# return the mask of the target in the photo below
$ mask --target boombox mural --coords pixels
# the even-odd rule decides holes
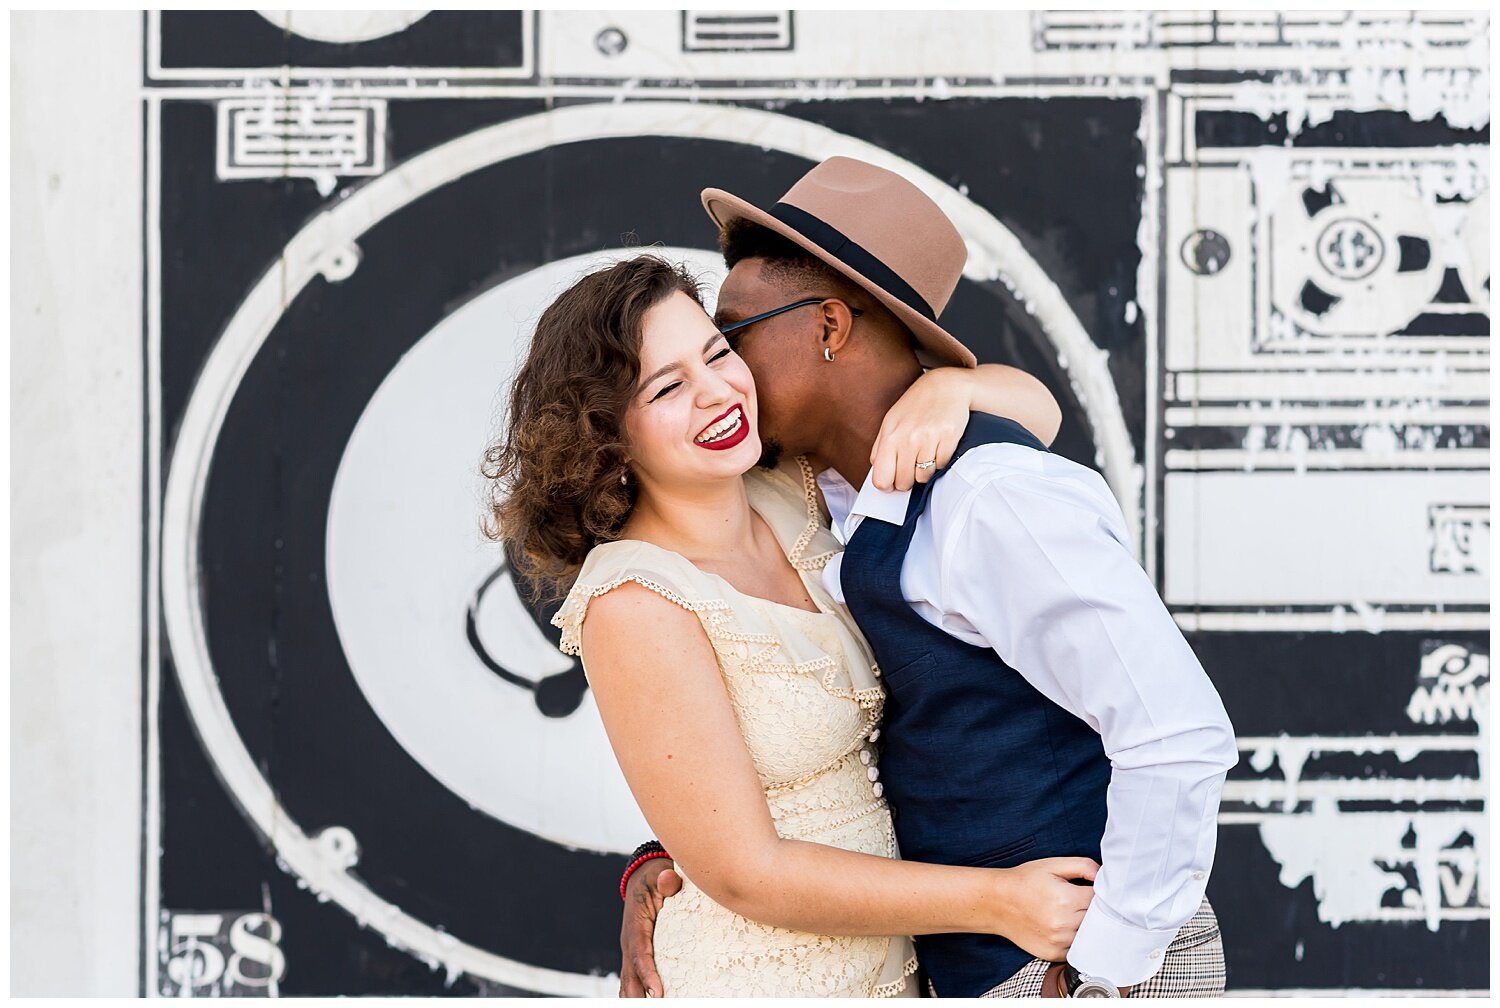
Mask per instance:
[[[1212,896],[1222,915],[1231,990],[1486,990],[1489,923],[1485,762],[1488,702],[1488,20],[1483,14],[912,13],[268,12],[146,14],[148,613],[143,992],[171,995],[370,994],[608,995],[616,991],[621,855],[650,834],[614,764],[581,672],[480,531],[482,451],[502,421],[502,391],[541,307],[588,266],[651,244],[715,277],[714,234],[696,198],[707,184],[770,200],[817,160],[843,153],[899,170],[932,194],[966,236],[970,262],[944,320],[982,359],[1015,363],[1045,378],[1068,414],[1056,450],[1103,472],[1133,524],[1141,559],[1222,694],[1240,737],[1241,760],[1225,787]]]

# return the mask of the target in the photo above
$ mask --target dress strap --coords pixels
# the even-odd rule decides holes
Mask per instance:
[[[572,588],[550,622],[561,630],[560,648],[566,654],[581,655],[581,628],[592,600],[628,582],[637,583],[701,617],[730,610],[731,604],[710,586],[704,584],[705,575],[680,555],[639,541],[620,541],[598,545],[591,551]]]

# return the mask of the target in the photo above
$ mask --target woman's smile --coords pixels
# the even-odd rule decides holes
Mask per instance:
[[[737,404],[706,427],[693,440],[701,447],[712,450],[723,450],[737,445],[748,435],[749,429],[742,406]]]

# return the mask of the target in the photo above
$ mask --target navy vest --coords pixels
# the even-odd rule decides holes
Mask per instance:
[[[943,470],[926,483],[914,485],[903,525],[865,517],[842,555],[840,577],[848,607],[873,649],[887,689],[879,770],[903,858],[919,862],[1006,868],[1044,857],[1083,856],[1099,861],[1111,767],[1099,736],[1087,723],[1047,699],[990,649],[970,645],[929,624],[903,599],[899,575],[917,523]],[[1016,972],[1033,957],[1003,937],[972,934],[917,935],[918,956],[939,996],[976,997]],[[974,412],[952,460],[980,444],[1010,442],[1043,452],[1047,449],[1017,422]],[[989,561],[1003,572],[1008,558],[996,555]]]

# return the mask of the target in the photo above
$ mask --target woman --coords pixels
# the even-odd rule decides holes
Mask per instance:
[[[556,598],[573,585],[555,618],[565,653],[580,654],[616,756],[645,818],[673,855],[684,886],[658,917],[654,953],[667,996],[915,996],[912,934],[958,931],[1001,934],[1037,955],[1059,959],[1089,900],[1086,888],[1039,880],[1058,865],[1042,860],[1012,870],[942,866],[899,861],[889,815],[870,764],[884,696],[870,653],[849,615],[828,597],[817,573],[838,548],[821,515],[811,464],[799,457],[770,470],[758,468],[757,399],[752,375],[703,311],[694,279],[659,258],[641,256],[591,274],[564,293],[540,318],[528,358],[513,383],[508,434],[490,453],[498,536],[510,542],[522,573]],[[889,432],[922,396],[915,386],[884,426]],[[992,366],[969,374],[1000,384],[1017,373]],[[954,430],[939,454],[946,457],[962,432]]]

